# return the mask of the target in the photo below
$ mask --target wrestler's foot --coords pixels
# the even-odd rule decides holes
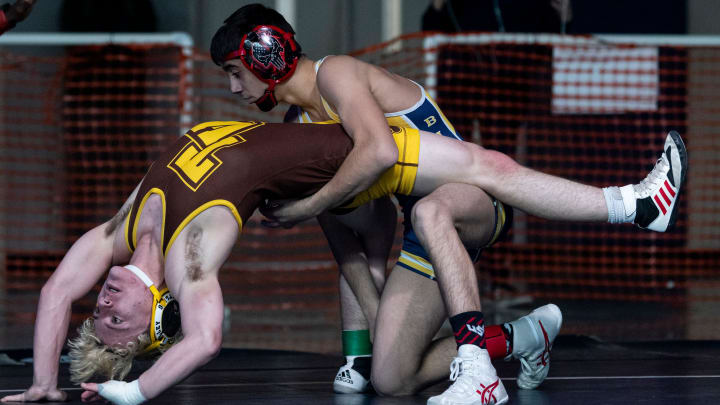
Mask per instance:
[[[643,228],[659,232],[664,232],[675,224],[678,206],[677,202],[688,168],[688,160],[687,151],[679,134],[671,130],[665,140],[664,151],[651,172],[639,184],[629,185],[620,188],[625,205],[625,212],[630,215],[636,211],[634,223]]]
[[[562,315],[560,310],[555,304],[549,304],[533,310],[530,314],[510,323],[513,329],[513,352],[505,359],[514,358],[519,359],[521,366],[517,381],[518,386],[523,389],[533,389],[540,385],[547,376],[550,365],[550,354],[554,340],[557,336],[562,324]]]
[[[369,372],[371,368],[371,361],[372,357],[368,356],[362,357],[355,357],[351,359],[339,369],[334,381],[333,386],[334,392],[347,394],[362,393],[367,391],[369,387]]]
[[[429,398],[427,404],[432,405],[498,405],[507,403],[509,397],[491,362],[487,350],[471,344],[460,345],[457,356],[451,364],[450,380],[454,382],[446,391],[439,395]]]

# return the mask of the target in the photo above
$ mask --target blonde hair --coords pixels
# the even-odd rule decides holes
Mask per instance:
[[[93,318],[87,318],[78,329],[78,337],[67,342],[70,348],[69,354],[71,362],[70,366],[71,380],[76,383],[85,382],[97,374],[109,379],[122,380],[131,370],[134,358],[143,352],[150,345],[151,340],[148,332],[141,334],[133,341],[121,346],[109,346],[103,343],[96,335],[94,322]]]

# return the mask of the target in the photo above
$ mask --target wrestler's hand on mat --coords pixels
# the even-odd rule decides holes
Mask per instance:
[[[137,405],[146,401],[146,399],[140,390],[138,380],[129,383],[122,381],[111,380],[101,384],[91,383],[82,383],[81,386],[85,391],[82,393],[81,398],[83,402],[90,402],[105,399],[116,405]]]
[[[103,399],[98,393],[97,383],[82,383],[81,386],[85,391],[81,395],[81,400],[84,402],[91,402],[98,401]]]
[[[261,221],[261,224],[267,227],[274,228],[282,227],[285,228],[291,228],[298,223],[319,215],[309,208],[309,198],[299,200],[273,201],[268,202],[263,206],[261,206],[260,211],[267,219]]]
[[[0,401],[4,403],[9,402],[30,402],[49,401],[58,402],[67,400],[67,393],[56,388],[48,389],[41,388],[33,385],[26,391],[20,394],[4,396]]]

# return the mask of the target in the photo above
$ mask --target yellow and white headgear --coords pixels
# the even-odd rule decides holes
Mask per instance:
[[[134,273],[149,289],[153,296],[150,330],[151,343],[142,353],[149,353],[163,346],[174,343],[181,329],[181,322],[179,305],[166,287],[160,292],[147,275],[139,268],[133,265],[126,265],[123,267]]]

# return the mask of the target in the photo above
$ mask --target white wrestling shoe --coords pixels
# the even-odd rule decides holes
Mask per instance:
[[[539,386],[547,376],[550,366],[550,354],[554,340],[557,336],[562,324],[562,315],[560,310],[555,304],[548,304],[534,310],[529,314],[515,321],[509,322],[513,329],[513,352],[506,359],[515,358],[520,361],[521,367],[517,381],[518,386],[523,389],[533,389]]]
[[[457,356],[451,364],[450,380],[454,382],[446,391],[439,395],[429,398],[427,404],[432,405],[498,405],[507,403],[509,398],[503,383],[498,377],[494,368],[491,363],[489,354],[486,350],[470,344],[460,345]]]
[[[348,394],[353,394],[366,392],[369,387],[369,380],[363,376],[360,372],[353,368],[356,362],[360,363],[371,362],[371,357],[356,357],[350,360],[338,370],[333,385],[333,389],[335,393]],[[370,369],[370,364],[368,364],[364,368],[368,370]]]
[[[675,131],[670,131],[666,138],[664,151],[651,172],[639,184],[629,185],[620,188],[627,216],[636,212],[634,223],[643,228],[659,232],[664,232],[675,224],[677,213],[677,203],[688,168],[688,160],[687,151],[679,134]]]

